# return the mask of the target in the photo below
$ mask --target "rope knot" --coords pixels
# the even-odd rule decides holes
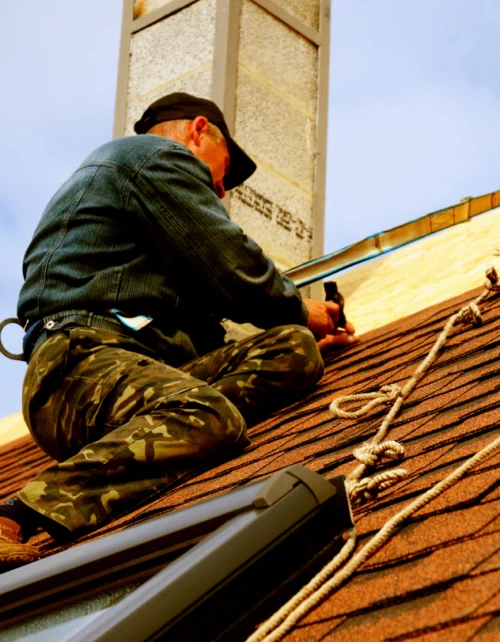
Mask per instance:
[[[456,320],[460,323],[469,324],[473,325],[475,327],[482,325],[482,318],[480,310],[477,304],[473,302],[468,305],[464,307],[458,312]]]
[[[347,487],[350,500],[354,506],[358,506],[376,498],[381,491],[386,489],[405,479],[409,473],[404,469],[393,469],[395,470],[386,471],[371,477],[365,477],[358,481],[352,480],[348,482]]]
[[[345,418],[359,418],[369,413],[371,409],[379,405],[393,403],[401,394],[401,387],[397,384],[388,384],[381,387],[378,392],[349,395],[335,399],[330,405],[330,411],[338,417]],[[357,410],[348,411],[341,408],[341,405],[359,402],[363,402],[366,401],[365,405],[361,405]]]
[[[354,450],[353,454],[356,459],[366,466],[375,467],[382,459],[389,459],[396,460],[404,458],[404,447],[396,441],[389,440],[380,444],[371,444],[367,443],[360,447]]]
[[[401,387],[397,384],[392,383],[384,385],[380,389],[380,393],[387,396],[387,403],[393,402],[400,396],[402,391]]]
[[[491,291],[495,291],[496,292],[500,291],[500,283],[498,283],[498,275],[496,270],[494,266],[490,266],[486,271],[486,278],[484,284],[485,288]]]

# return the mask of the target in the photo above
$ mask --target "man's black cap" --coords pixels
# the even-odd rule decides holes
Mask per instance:
[[[152,103],[146,110],[139,121],[135,123],[134,129],[137,134],[145,134],[156,124],[165,121],[189,119],[193,119],[199,116],[204,116],[212,124],[218,127],[226,140],[230,157],[230,168],[223,181],[225,189],[229,190],[241,184],[254,173],[257,166],[238,144],[233,140],[221,111],[213,101],[181,92],[177,92],[168,95]]]

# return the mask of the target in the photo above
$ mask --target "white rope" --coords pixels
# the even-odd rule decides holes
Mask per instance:
[[[389,403],[396,400],[401,394],[401,388],[396,384],[388,384],[380,388],[379,392],[355,394],[337,398],[330,404],[330,409],[336,416],[344,418],[358,418],[367,414],[376,406]],[[371,400],[357,410],[348,411],[341,408],[341,404],[360,402],[358,401]]]
[[[312,594],[306,589],[316,583],[317,577],[326,575],[325,569],[295,596],[288,602],[269,620],[248,638],[247,642],[277,642],[308,612],[343,583],[375,552],[383,546],[399,528],[404,521],[425,505],[444,492],[463,477],[473,468],[496,452],[500,450],[500,436],[474,456],[469,459],[439,483],[421,495],[389,520],[376,535],[371,538],[353,557],[346,565]],[[355,539],[352,534],[341,552],[330,564],[334,563],[350,542],[350,550],[354,549]]]
[[[302,618],[302,609],[307,599],[315,595],[330,575],[336,571],[348,559],[356,544],[356,534],[354,528],[348,531],[346,542],[337,555],[306,585],[254,633],[247,640],[247,642],[259,642],[264,639],[268,642],[280,639],[293,625],[283,630],[283,626],[278,626],[283,623],[296,612],[300,610]],[[266,637],[273,629],[277,629],[272,634]]]
[[[362,463],[347,477],[346,486],[351,502],[355,505],[374,498],[382,490],[407,477],[405,469],[394,469],[361,479],[367,468],[377,466],[383,458],[398,459],[404,457],[404,449],[396,440],[381,443],[404,401],[434,361],[456,323],[471,323],[476,326],[482,323],[479,305],[490,291],[500,292],[500,286],[495,268],[491,267],[486,271],[485,289],[480,296],[450,317],[429,353],[403,388],[395,384],[384,385],[378,393],[364,393],[336,399],[329,407],[338,417],[357,418],[367,414],[373,407],[393,401],[393,405],[372,441],[355,450],[353,455]],[[333,560],[250,637],[246,642],[277,642],[310,610],[351,576],[370,556],[387,542],[407,518],[445,491],[463,477],[468,471],[500,449],[500,436],[455,470],[443,480],[427,491],[390,519],[366,545],[340,570],[336,572],[354,549],[356,540],[354,529],[350,532],[345,545]],[[369,400],[366,404],[354,411],[342,410],[341,404]],[[333,578],[326,579],[334,572]]]
[[[401,468],[382,472],[371,477],[365,477],[360,480],[346,480],[346,486],[350,501],[353,506],[358,506],[368,501],[375,499],[381,491],[385,490],[407,478],[408,474],[406,470]]]
[[[375,499],[381,491],[385,490],[407,478],[407,471],[401,468],[382,472],[371,477],[367,476],[358,479],[352,473],[346,480],[346,485],[348,494],[352,505],[357,506]],[[365,468],[370,467],[375,468],[385,459],[397,460],[404,458],[404,447],[398,442],[391,439],[380,444],[367,443],[353,451],[353,455]]]
[[[383,458],[395,460],[404,458],[404,447],[398,442],[391,439],[380,444],[373,444],[367,443],[353,451],[353,456],[366,466],[376,466]]]
[[[392,407],[386,416],[378,431],[367,448],[374,448],[382,443],[392,422],[399,412],[405,399],[409,396],[417,384],[437,358],[455,324],[460,323],[468,323],[476,326],[481,325],[482,321],[479,305],[488,295],[492,291],[500,292],[500,286],[497,273],[494,267],[487,268],[483,293],[449,318],[429,353],[419,365],[409,380],[402,388],[396,384],[388,384],[381,387],[379,392],[350,395],[338,398],[331,403],[330,409],[336,416],[344,418],[358,418],[367,414],[377,405],[393,402]],[[373,499],[377,494],[375,480],[379,480],[387,488],[386,479],[378,476],[371,478],[370,492],[365,492],[366,484],[360,484],[359,491],[353,482],[350,486],[352,495],[356,503]],[[376,466],[380,461],[360,460],[360,465],[349,475],[348,479],[354,482],[361,479],[365,474],[368,467]],[[347,404],[363,402],[367,399],[371,400],[356,410],[346,411],[340,406]],[[393,483],[397,483],[396,476]]]

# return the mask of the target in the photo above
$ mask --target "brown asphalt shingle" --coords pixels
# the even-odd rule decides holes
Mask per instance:
[[[462,481],[415,514],[406,526],[354,574],[352,579],[303,618],[285,638],[288,642],[318,642],[322,640],[365,642],[417,640],[421,642],[492,642],[500,639],[500,456],[496,455],[478,466]],[[301,463],[328,477],[354,470],[353,449],[374,436],[387,410],[383,408],[358,421],[334,418],[327,406],[337,396],[375,390],[386,383],[405,383],[430,349],[448,317],[480,291],[474,291],[367,334],[360,345],[328,356],[325,377],[309,396],[251,429],[252,444],[242,455],[203,472],[128,515],[80,540],[86,541],[261,478],[291,464]],[[400,440],[407,454],[402,464],[408,471],[408,478],[372,502],[354,510],[359,548],[393,515],[499,435],[500,406],[500,299],[494,295],[482,305],[484,323],[480,328],[457,327],[434,366],[405,403],[387,438]],[[0,449],[2,472],[0,498],[9,496],[50,461],[31,441],[22,439]],[[38,544],[45,555],[61,550],[46,537],[38,535]]]

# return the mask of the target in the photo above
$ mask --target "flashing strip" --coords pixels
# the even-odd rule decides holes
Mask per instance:
[[[500,206],[500,190],[477,197],[465,199],[461,202],[448,208],[434,212],[404,224],[376,234],[351,245],[319,258],[307,262],[284,272],[299,287],[309,285],[343,270],[388,253],[440,231],[469,220],[473,217]]]

